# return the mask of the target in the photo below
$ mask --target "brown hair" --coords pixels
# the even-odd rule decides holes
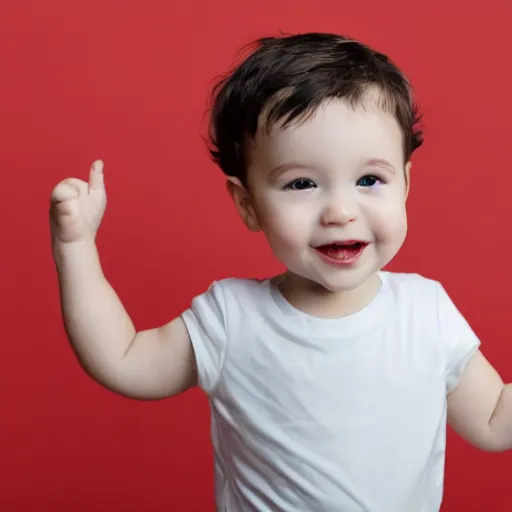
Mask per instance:
[[[246,137],[254,137],[260,128],[267,130],[280,121],[284,126],[310,115],[326,100],[334,98],[345,99],[355,106],[364,99],[364,94],[374,87],[378,90],[380,107],[394,115],[403,133],[405,163],[423,142],[419,110],[412,97],[412,90],[407,78],[388,57],[355,40],[339,35],[324,33],[307,33],[298,35],[262,38],[256,41],[256,47],[249,56],[214,88],[209,137],[209,151],[214,161],[226,175],[237,177],[246,184],[245,145]]]

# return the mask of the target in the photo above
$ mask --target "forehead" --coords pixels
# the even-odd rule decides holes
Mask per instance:
[[[345,100],[333,99],[323,103],[308,117],[284,127],[280,124],[276,124],[267,133],[260,131],[247,147],[249,167],[271,167],[283,164],[290,160],[301,161],[309,165],[326,167],[355,165],[363,159],[385,159],[398,168],[403,165],[403,136],[399,125],[394,116],[384,110],[375,99],[370,97],[356,105],[351,105]]]

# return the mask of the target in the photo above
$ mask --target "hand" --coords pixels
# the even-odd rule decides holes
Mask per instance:
[[[104,183],[103,168],[103,161],[97,160],[92,165],[90,171],[89,182],[74,178],[68,178],[59,183],[53,190],[51,196],[50,219],[50,227],[53,241],[68,244],[90,239],[94,240],[105,211],[107,200]]]

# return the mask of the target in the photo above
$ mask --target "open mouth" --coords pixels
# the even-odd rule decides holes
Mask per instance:
[[[368,243],[361,241],[351,240],[349,241],[343,241],[322,245],[315,248],[319,253],[330,260],[340,262],[351,263],[357,260]]]

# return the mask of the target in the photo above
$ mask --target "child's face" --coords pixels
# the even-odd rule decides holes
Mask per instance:
[[[293,273],[332,291],[355,289],[388,263],[392,259],[403,244],[407,232],[406,203],[409,166],[403,163],[403,141],[398,122],[369,99],[364,106],[353,109],[344,101],[334,100],[325,104],[305,123],[292,125],[283,130],[277,127],[267,136],[260,135],[248,149],[248,193],[241,203],[242,215],[252,230],[262,229],[276,257]],[[318,247],[333,242],[364,241],[359,247],[333,250]]]

